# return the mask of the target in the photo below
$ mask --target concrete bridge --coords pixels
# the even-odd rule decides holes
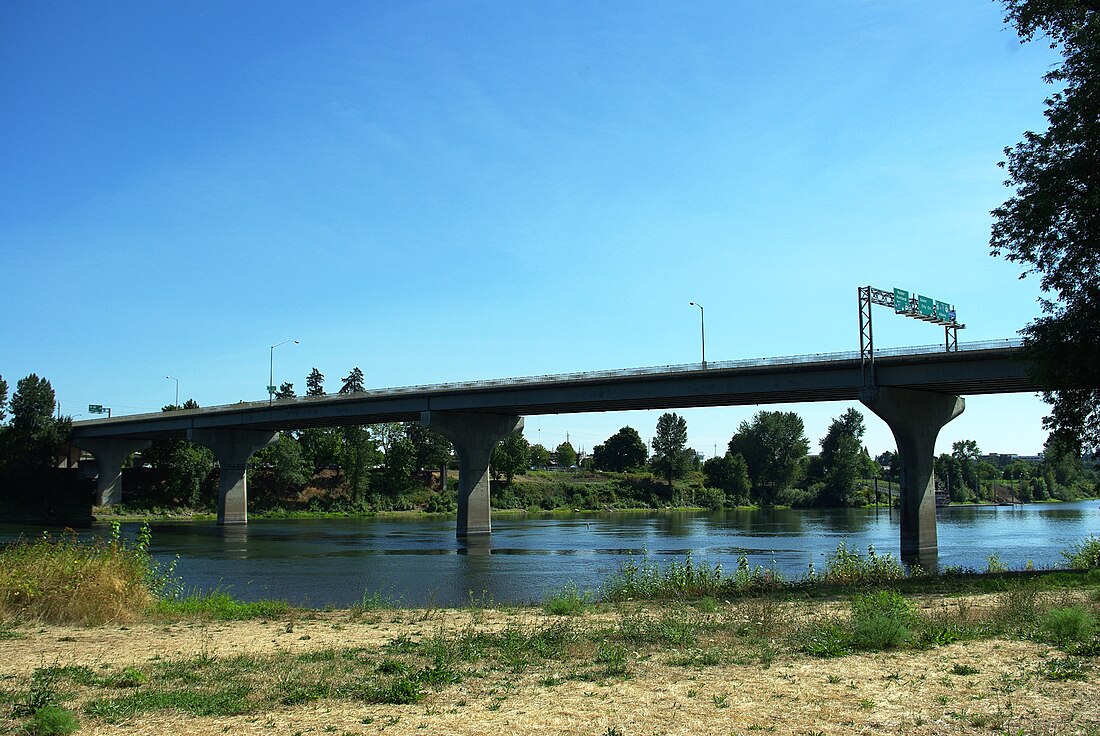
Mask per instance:
[[[213,449],[221,469],[217,520],[222,524],[247,523],[246,463],[253,453],[273,440],[277,431],[322,426],[355,425],[415,420],[447,437],[454,445],[459,464],[457,536],[490,534],[489,458],[497,442],[523,427],[524,415],[849,400],[860,400],[890,426],[897,442],[901,475],[901,552],[903,560],[935,570],[937,559],[933,466],[935,441],[941,428],[964,410],[963,395],[1038,391],[1019,360],[1019,341],[962,344],[957,351],[926,347],[875,352],[874,385],[865,384],[865,366],[859,353],[837,353],[514,378],[370,390],[362,393],[286,399],[75,422],[71,443],[95,455],[99,468],[97,500],[102,505],[120,501],[122,464],[131,453],[146,448],[152,439],[185,438]]]

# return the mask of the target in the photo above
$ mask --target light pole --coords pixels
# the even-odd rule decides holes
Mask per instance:
[[[179,379],[169,375],[166,375],[166,379],[175,381],[175,399],[174,406],[179,407]]]
[[[704,309],[702,305],[692,301],[688,304],[700,308],[701,341],[702,349],[702,367],[706,369],[705,350],[705,332],[704,313]]]
[[[295,344],[299,344],[299,340],[284,340],[282,342],[272,345],[270,349],[269,370],[269,382],[268,386],[269,400],[269,407],[273,402],[274,396],[276,392],[276,388],[274,384],[273,375],[273,354],[276,347],[292,342]]]

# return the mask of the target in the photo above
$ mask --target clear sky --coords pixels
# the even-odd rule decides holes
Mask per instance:
[[[0,371],[11,386],[31,371],[52,380],[64,412],[84,420],[90,402],[113,407],[115,415],[159,410],[176,392],[205,406],[265,398],[271,344],[298,339],[275,350],[275,382],[293,381],[300,394],[312,366],[323,371],[330,392],[357,365],[372,387],[692,362],[700,358],[699,301],[705,308],[708,361],[858,349],[857,286],[904,287],[956,304],[965,340],[1009,338],[1038,313],[1036,280],[988,253],[990,211],[1006,199],[1001,150],[1043,124],[1044,74],[1057,57],[1040,41],[1024,46],[988,0],[709,2],[189,2],[8,0],[0,5]],[[1042,449],[1044,406],[1035,396],[970,397],[966,412],[941,432],[939,449],[973,438],[984,451],[1035,453]],[[628,423],[650,439],[660,411],[529,417],[526,437],[552,447],[566,439],[588,450]],[[758,407],[686,410],[690,443],[710,457]],[[877,347],[942,343],[942,329],[875,308]],[[813,446],[848,403],[765,406],[801,413]],[[886,425],[868,412],[866,444],[874,454],[895,447]]]

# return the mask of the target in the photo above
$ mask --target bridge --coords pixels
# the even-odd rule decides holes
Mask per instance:
[[[121,499],[121,467],[128,456],[158,438],[188,439],[213,449],[221,472],[218,507],[219,524],[247,523],[246,463],[253,453],[273,440],[276,432],[322,426],[341,426],[417,420],[448,438],[454,445],[459,464],[457,536],[491,533],[489,459],[495,445],[510,433],[523,428],[523,416],[565,413],[859,400],[889,424],[897,442],[901,472],[901,550],[903,559],[935,570],[937,552],[933,474],[934,447],[940,428],[964,410],[963,395],[1038,391],[1019,359],[1020,341],[1005,340],[961,345],[947,353],[942,346],[874,351],[874,384],[866,383],[866,356],[859,353],[834,353],[436,384],[371,390],[360,393],[284,399],[74,422],[71,443],[95,455],[99,468],[97,499],[102,506]]]

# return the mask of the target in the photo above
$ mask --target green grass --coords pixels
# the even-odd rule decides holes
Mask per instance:
[[[575,583],[570,582],[559,589],[550,593],[544,598],[542,606],[544,611],[552,615],[565,616],[573,616],[581,614],[594,601],[591,593],[587,591],[581,592]]]
[[[193,594],[175,599],[166,599],[158,601],[153,608],[154,613],[165,618],[191,617],[223,621],[276,618],[288,613],[293,609],[284,601],[265,600],[252,602],[243,602],[236,599],[226,591],[216,590],[210,592]]]

